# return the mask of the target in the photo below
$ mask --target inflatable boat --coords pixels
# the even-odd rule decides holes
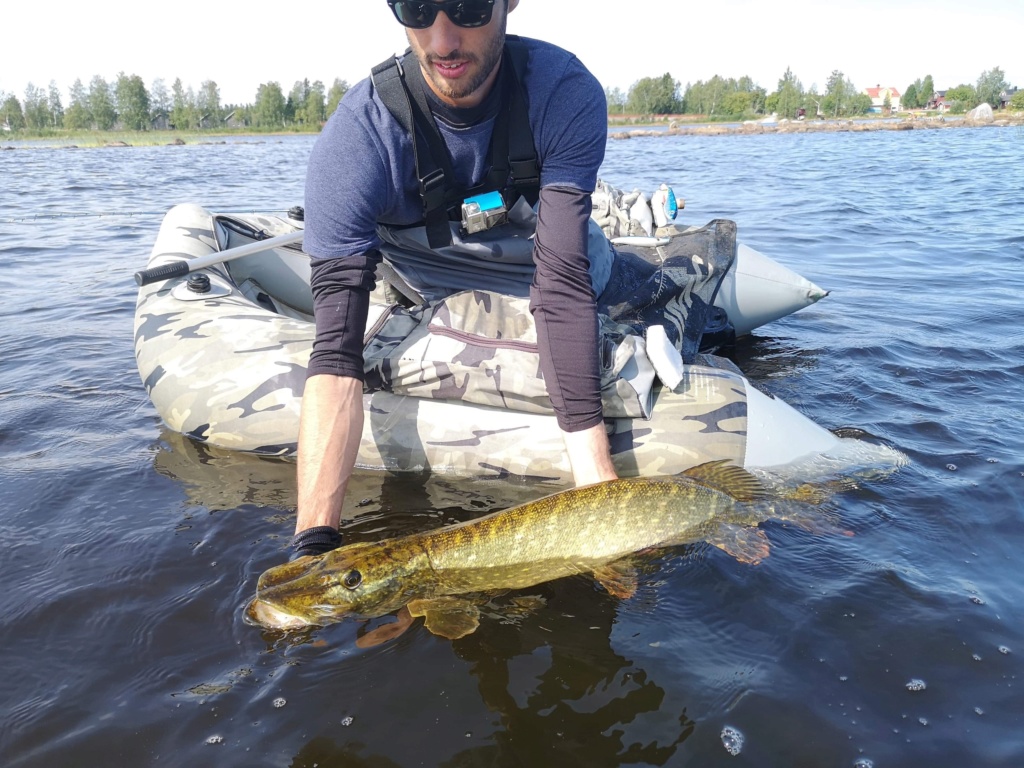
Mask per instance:
[[[269,455],[290,456],[296,451],[300,404],[314,332],[308,258],[300,249],[301,221],[285,216],[259,214],[225,216],[188,204],[174,207],[165,215],[147,266],[166,278],[140,284],[135,317],[135,350],[140,376],[159,416],[170,429],[212,446]],[[616,468],[623,475],[674,473],[707,460],[726,459],[748,468],[779,467],[807,457],[840,455],[855,445],[822,428],[780,400],[759,392],[729,360],[701,354],[693,364],[683,366],[673,388],[654,385],[650,417],[606,419]],[[365,469],[478,477],[510,475],[567,482],[571,475],[555,416],[375,390],[364,395],[365,419],[357,466]],[[825,294],[817,286],[750,248],[740,247],[733,269],[722,282],[718,300],[737,329],[746,331],[803,307]],[[389,306],[382,293],[374,291],[368,328]]]

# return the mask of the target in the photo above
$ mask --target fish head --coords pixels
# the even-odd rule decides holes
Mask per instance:
[[[342,547],[322,555],[308,556],[270,568],[260,576],[255,597],[246,609],[247,619],[265,627],[286,630],[333,623],[348,617],[375,617],[397,610],[408,602],[411,570],[413,566],[408,557],[399,557],[387,543],[374,544],[358,543]]]

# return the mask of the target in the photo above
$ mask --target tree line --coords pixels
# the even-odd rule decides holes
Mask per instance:
[[[297,80],[287,95],[277,81],[259,84],[252,104],[222,104],[217,83],[204,80],[197,92],[177,78],[169,88],[163,79],[155,79],[148,89],[140,76],[121,73],[111,82],[95,75],[86,86],[77,78],[70,89],[66,109],[60,91],[52,80],[47,90],[28,83],[23,99],[0,91],[0,126],[7,130],[40,133],[63,130],[82,131],[119,129],[133,131],[161,129],[194,131],[230,127],[262,130],[297,129],[318,130],[350,87],[347,81],[336,78],[328,89],[322,81]],[[624,94],[619,88],[605,89],[610,115],[700,115],[712,119],[744,119],[772,113],[792,119],[802,114],[836,118],[864,115],[872,109],[872,99],[837,69],[827,79],[824,92],[819,93],[816,84],[807,90],[788,67],[771,93],[750,78],[728,79],[717,76],[682,87],[670,74],[637,80]],[[998,107],[1001,94],[1009,88],[1002,70],[997,67],[982,73],[975,84],[962,84],[945,92],[946,104],[955,113],[962,113],[984,102]],[[900,101],[903,109],[927,108],[936,94],[931,74],[908,85]],[[1017,91],[1009,105],[1014,109],[1024,109],[1024,91]]]
[[[37,133],[61,130],[80,131],[121,129],[131,131],[162,129],[193,131],[229,127],[240,127],[269,130],[293,127],[319,128],[350,87],[346,81],[336,78],[329,89],[320,81],[298,80],[286,95],[279,83],[273,81],[260,84],[251,104],[222,104],[218,84],[211,80],[204,81],[197,92],[177,78],[169,88],[163,79],[155,79],[148,89],[140,76],[122,73],[112,83],[97,74],[86,86],[77,78],[69,91],[69,100],[65,108],[60,90],[52,80],[46,90],[29,82],[22,101],[14,94],[0,93],[0,126],[11,131],[25,130]]]
[[[816,84],[807,90],[788,67],[773,92],[769,92],[748,77],[726,79],[716,75],[709,80],[690,83],[683,87],[667,73],[660,77],[639,79],[625,94],[619,88],[605,90],[610,114],[653,115],[699,115],[712,119],[744,119],[772,113],[792,120],[802,114],[836,118],[853,117],[868,113],[875,104],[865,91],[856,87],[840,70],[834,70],[827,79],[824,91],[819,93]],[[955,113],[963,113],[985,102],[998,108],[1001,96],[1009,87],[1002,70],[996,67],[981,74],[974,85],[964,84],[948,90],[945,95],[946,105]],[[929,74],[908,85],[899,103],[902,109],[927,109],[935,97],[933,78]],[[1024,91],[1018,91],[1009,103],[1012,109],[1024,109]]]

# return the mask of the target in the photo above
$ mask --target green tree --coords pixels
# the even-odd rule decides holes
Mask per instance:
[[[70,90],[69,104],[64,116],[64,126],[71,130],[86,130],[91,127],[93,120],[89,105],[89,96],[81,80],[76,78]]]
[[[290,122],[305,123],[305,107],[311,88],[308,78],[294,83],[286,102],[286,121]]]
[[[336,78],[328,92],[327,97],[326,115],[330,116],[336,111],[338,104],[350,87],[347,81]]]
[[[905,90],[902,101],[902,105],[906,108],[911,109],[919,107],[924,105],[919,103],[919,97],[918,84],[920,80],[915,83],[910,84]]]
[[[927,107],[934,97],[934,85],[932,76],[930,74],[925,76],[921,86],[918,91],[918,98],[919,106],[923,107]]]
[[[857,92],[852,83],[848,79],[847,84],[847,92],[852,94],[848,99],[846,107],[845,115],[850,116],[855,116],[868,114],[871,110],[873,106],[872,100],[865,92]]]
[[[830,114],[835,118],[846,114],[847,104],[849,97],[845,75],[840,70],[834,70],[829,77],[826,84],[826,90],[823,99],[823,111]]]
[[[739,118],[749,115],[753,113],[753,93],[745,91],[735,91],[727,94],[723,99],[721,110],[722,114]]]
[[[750,93],[751,103],[751,110],[756,114],[760,114],[765,112],[765,107],[767,96],[766,90],[752,83],[751,84],[751,89],[744,91]],[[749,80],[749,78],[745,78],[740,81],[745,79]]]
[[[325,102],[326,98],[325,87],[322,81],[316,80],[309,87],[306,97],[301,120],[304,124],[319,127],[323,123],[326,118]]]
[[[117,117],[110,88],[105,79],[97,75],[91,79],[88,97],[89,109],[94,126],[99,130],[109,130],[113,128]]]
[[[191,87],[185,89],[179,77],[172,83],[170,124],[175,130],[189,130],[198,127],[198,117],[194,94]]]
[[[55,81],[51,80],[48,88],[47,105],[50,119],[50,123],[53,128],[59,128],[63,126],[64,112],[60,92]]]
[[[780,117],[792,119],[796,118],[803,102],[804,90],[800,81],[792,72],[788,66],[786,71],[778,83],[778,98],[774,110]]]
[[[1009,103],[1010,108],[1016,111],[1024,110],[1024,90],[1018,89],[1012,96]]]
[[[51,121],[46,93],[40,88],[35,86],[30,82],[26,87],[23,105],[23,113],[26,127],[34,131],[38,131],[49,127]]]
[[[728,94],[738,90],[736,80],[727,80],[715,74],[708,82],[700,81],[688,86],[683,101],[683,107],[687,113],[705,115],[710,117],[723,114],[723,101]]]
[[[149,91],[150,97],[150,118],[151,122],[163,118],[170,124],[170,117],[173,104],[165,82],[162,78],[155,78],[152,83]]]
[[[199,92],[196,97],[196,103],[201,127],[219,126],[222,121],[223,113],[221,106],[219,88],[215,81],[207,80],[202,83]]]
[[[625,111],[626,97],[623,93],[620,88],[610,88],[606,87],[605,90],[606,101],[609,114],[621,114]]]
[[[961,114],[975,107],[980,103],[974,86],[967,84],[962,84],[954,88],[947,90],[945,98],[951,112],[955,114]]]
[[[149,130],[150,125],[150,97],[140,76],[134,74],[129,76],[122,72],[118,74],[115,86],[115,98],[120,121],[125,129],[137,131]]]
[[[5,125],[13,131],[21,130],[25,128],[25,119],[21,104],[17,97],[12,94],[6,97],[0,107],[0,125]]]
[[[979,77],[976,87],[977,104],[987,103],[994,108],[998,108],[1001,103],[1001,95],[1009,86],[1005,79],[1005,73],[997,67],[990,70],[984,71]]]
[[[261,128],[283,127],[285,123],[285,113],[286,101],[280,84],[274,81],[259,85],[252,113],[254,124]]]
[[[681,109],[679,90],[679,84],[667,73],[659,78],[643,78],[635,83],[630,89],[627,99],[627,111],[636,114],[677,114]]]

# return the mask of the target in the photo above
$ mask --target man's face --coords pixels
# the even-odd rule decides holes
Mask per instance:
[[[496,78],[505,39],[507,11],[515,7],[517,0],[496,0],[490,22],[485,27],[463,28],[452,23],[445,12],[439,12],[431,27],[422,30],[406,29],[410,45],[432,90],[442,101],[457,107],[470,107],[479,104],[488,93]]]

